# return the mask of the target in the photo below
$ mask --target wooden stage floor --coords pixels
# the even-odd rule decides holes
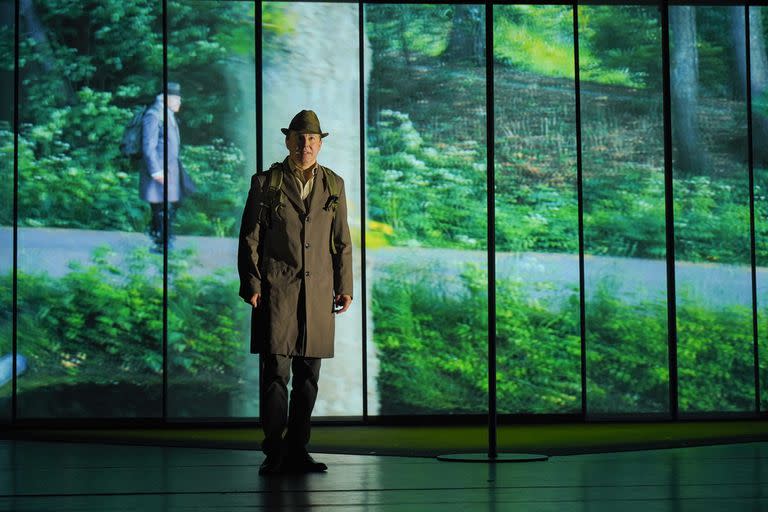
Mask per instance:
[[[768,511],[768,446],[767,442],[552,457],[547,462],[486,464],[437,461],[433,458],[329,454],[316,454],[316,458],[330,465],[327,474],[264,478],[256,475],[263,456],[259,451],[242,450],[0,440],[0,511],[223,511],[248,510],[276,512],[286,510],[383,511],[644,511]]]

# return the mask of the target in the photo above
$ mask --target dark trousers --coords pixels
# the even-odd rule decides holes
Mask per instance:
[[[260,354],[260,388],[261,392],[260,411],[261,421],[265,436],[262,449],[266,455],[279,453],[304,452],[310,439],[311,415],[317,396],[321,359],[315,358],[293,357],[270,354]],[[289,405],[287,386],[291,376],[291,369],[293,374]],[[285,437],[282,436],[287,427]]]
[[[152,239],[158,246],[162,246],[164,242],[164,221],[165,211],[163,203],[150,203],[151,209],[151,217],[149,229],[149,234]],[[172,203],[168,202],[168,223],[169,241],[173,238],[173,234],[172,226],[176,211],[176,203]]]

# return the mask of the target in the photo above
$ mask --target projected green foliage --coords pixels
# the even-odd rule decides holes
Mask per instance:
[[[480,285],[487,277],[477,269],[467,268],[462,275],[460,292],[424,285],[412,268],[392,268],[388,278],[377,283],[373,291],[373,309],[381,366],[382,413],[473,412],[487,407],[487,368],[482,364],[484,339],[478,336],[487,323],[486,294]],[[503,280],[497,284],[501,315],[497,337],[498,401],[513,411],[540,413],[580,408],[580,382],[569,377],[578,372],[580,348],[576,290],[562,290],[568,299],[561,307],[530,297],[518,282]],[[592,377],[588,391],[590,407],[599,410],[652,411],[667,408],[667,367],[647,364],[666,357],[666,347],[646,340],[666,333],[666,306],[663,299],[631,304],[616,297],[608,281],[590,302],[596,316],[603,315],[604,322],[591,324],[587,335],[592,347],[587,363]],[[736,307],[723,310],[689,303],[678,312],[686,319],[686,334],[693,340],[685,349],[685,357],[695,361],[697,366],[685,368],[683,377],[692,391],[681,396],[680,407],[685,410],[717,410],[725,403],[747,410],[751,404],[743,398],[754,389],[750,384],[731,382],[730,375],[753,360],[750,350],[733,351],[730,347],[750,344],[735,328],[751,316],[751,308]],[[457,319],[446,323],[443,318]]]
[[[485,201],[466,190],[484,191],[485,176],[464,166],[445,166],[462,182],[438,204],[408,213],[407,198],[425,207],[415,183],[432,178],[436,170],[424,164],[426,154],[450,155],[452,151],[477,149],[473,159],[480,162],[484,118],[463,119],[459,130],[452,120],[459,112],[482,111],[485,99],[477,92],[476,63],[448,61],[434,50],[451,40],[447,33],[439,44],[420,46],[409,36],[425,23],[442,18],[444,6],[367,6],[367,30],[374,52],[369,98],[369,214],[379,232],[388,226],[387,244],[469,248],[464,241],[476,238],[469,223],[445,221],[441,210],[462,203],[461,218],[472,218],[466,208],[484,211]],[[579,8],[582,92],[587,95],[589,179],[584,182],[584,222],[589,254],[661,260],[666,256],[664,193],[661,148],[661,36],[658,10],[628,6],[583,6]],[[577,251],[574,192],[571,112],[557,105],[573,103],[573,23],[569,6],[494,6],[495,95],[499,104],[496,119],[497,251],[525,251],[573,254]],[[379,381],[385,410],[395,412],[472,410],[483,404],[483,355],[468,333],[482,329],[482,299],[475,318],[461,306],[475,302],[456,299],[433,285],[397,286],[395,278],[375,283],[375,340],[387,355]],[[722,98],[722,76],[734,76],[736,66],[732,50],[739,31],[724,30],[738,21],[737,13],[719,9],[699,13],[700,51],[713,64],[699,75],[700,93],[717,124],[706,125],[703,135],[714,145],[708,150],[726,156],[713,165],[689,169],[675,174],[674,187],[681,200],[675,208],[676,227],[686,232],[677,242],[676,255],[679,261],[742,265],[746,260],[743,233],[749,220],[745,213],[749,194],[737,176],[746,132],[729,113],[729,100]],[[590,298],[587,327],[590,407],[605,411],[663,411],[667,408],[666,307],[663,301],[635,303],[620,296],[606,282],[604,290]],[[561,382],[560,401],[552,399],[536,383],[540,374],[554,395],[558,386],[545,378],[550,365],[573,373],[576,353],[552,352],[552,360],[534,365],[535,357],[555,346],[566,347],[574,332],[576,304],[530,308],[525,298],[529,288],[497,281],[499,334],[510,332],[498,354],[510,353],[531,364],[517,380],[502,366],[499,400],[521,410],[551,411],[572,409],[577,395],[573,381]],[[701,378],[682,370],[692,393],[712,397],[697,404],[682,396],[681,406],[704,410],[751,407],[742,397],[751,390],[704,375],[731,375],[750,361],[751,353],[736,325],[749,316],[749,309],[714,306],[709,297],[687,296],[679,317],[685,320],[686,353]],[[393,144],[381,144],[382,135],[389,141],[399,138],[401,148],[418,139],[417,149],[392,150]],[[421,383],[416,394],[405,382],[410,367]],[[573,318],[550,332],[546,319]],[[765,202],[757,201],[757,218],[768,216]],[[765,245],[757,244],[758,258],[765,258]],[[757,223],[758,237],[765,237],[765,225]],[[521,87],[525,89],[525,101],[516,101]],[[403,122],[392,124],[392,109]],[[446,318],[461,318],[460,325],[452,325]],[[745,350],[717,349],[730,344]],[[563,289],[560,296],[570,296],[574,290]],[[386,202],[396,194],[401,202]],[[712,321],[718,329],[703,328]]]
[[[24,292],[19,301],[19,351],[27,359],[28,369],[19,379],[19,392],[28,396],[43,391],[52,395],[72,389],[75,394],[68,403],[56,404],[39,394],[32,400],[21,400],[22,413],[34,416],[67,415],[105,415],[103,400],[93,400],[87,390],[101,386],[111,387],[110,396],[119,397],[114,415],[160,415],[159,390],[162,380],[162,352],[158,349],[163,329],[161,312],[163,297],[162,283],[155,278],[162,270],[162,260],[142,249],[134,251],[119,265],[116,252],[104,247],[95,252],[89,265],[74,264],[67,275],[56,279],[44,273],[19,273],[18,285]],[[243,363],[240,330],[248,313],[232,290],[238,286],[231,278],[215,275],[194,278],[188,271],[195,266],[196,256],[187,250],[186,257],[170,260],[174,283],[169,300],[180,305],[169,311],[169,370],[173,372],[178,392],[199,400],[209,399],[212,394],[237,390],[238,382],[232,376]],[[11,277],[8,273],[0,281],[0,312],[10,312]],[[0,314],[0,344],[10,344],[10,314]],[[155,402],[136,407],[134,403],[138,396],[153,397]],[[198,414],[211,413],[203,407],[197,410]],[[59,299],[52,305],[51,296]]]

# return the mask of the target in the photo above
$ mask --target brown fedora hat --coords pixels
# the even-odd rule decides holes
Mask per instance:
[[[322,139],[330,134],[326,132],[322,132],[319,120],[315,112],[311,110],[303,110],[295,115],[291,121],[288,128],[280,128],[283,134],[288,135],[288,131],[294,131],[300,134],[308,134],[306,133],[320,134]]]

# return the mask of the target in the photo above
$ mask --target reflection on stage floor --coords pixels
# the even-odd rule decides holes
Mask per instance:
[[[263,478],[256,475],[263,456],[259,451],[16,441],[1,441],[0,446],[0,511],[126,511],[235,510],[448,511],[511,510],[542,511],[587,510],[591,511],[768,510],[768,442],[552,457],[548,462],[494,464],[442,462],[432,458],[359,455],[316,454],[316,458],[330,465],[327,474]]]

